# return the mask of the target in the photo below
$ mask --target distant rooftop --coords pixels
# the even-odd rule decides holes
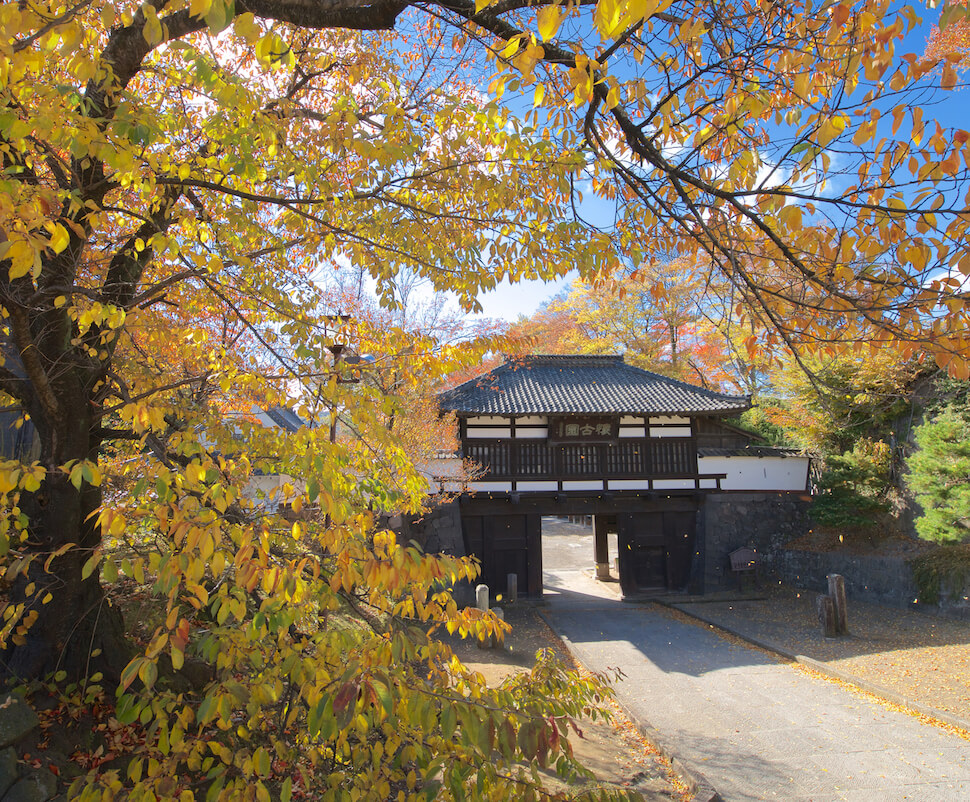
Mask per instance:
[[[460,413],[484,415],[569,414],[649,414],[653,415],[696,414],[731,415],[751,407],[750,397],[717,393],[626,364],[621,355],[543,355],[507,358],[502,366],[440,394],[439,403],[443,409]]]
[[[263,410],[267,417],[280,428],[285,431],[290,433],[294,433],[307,425],[298,415],[288,408],[276,406]]]

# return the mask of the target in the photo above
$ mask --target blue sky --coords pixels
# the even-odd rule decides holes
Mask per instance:
[[[529,316],[552,296],[558,292],[575,278],[575,274],[571,273],[557,282],[525,281],[512,285],[505,281],[494,290],[480,296],[483,309],[482,316],[484,317],[514,321],[521,315]]]
[[[564,278],[554,282],[526,281],[511,285],[505,282],[494,290],[481,295],[479,299],[484,309],[480,316],[513,321],[522,315],[530,315],[575,278],[575,274],[571,273]],[[933,105],[925,110],[925,118],[929,120],[936,119],[945,127],[970,128],[970,119],[966,111],[966,89],[948,94],[944,102]],[[923,20],[923,24],[912,31],[899,49],[900,54],[908,52],[922,53],[927,39],[940,13],[939,8],[927,8],[925,3],[911,3]],[[598,210],[602,215],[603,209],[588,200],[584,203],[584,215],[595,217]]]

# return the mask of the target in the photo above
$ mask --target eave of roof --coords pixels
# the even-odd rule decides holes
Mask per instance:
[[[567,415],[616,414],[682,415],[687,414],[724,415],[736,414],[750,407],[750,396],[732,396],[704,389],[626,364],[622,356],[545,355],[512,358],[490,372],[440,394],[439,401],[442,408],[461,414],[494,415],[561,414]]]
[[[749,447],[731,448],[705,447],[698,448],[697,452],[699,457],[755,457],[762,458],[771,457],[790,458],[799,457],[809,459],[809,455],[795,448],[760,446],[747,446]]]

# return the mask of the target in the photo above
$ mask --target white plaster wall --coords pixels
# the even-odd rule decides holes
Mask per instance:
[[[531,427],[527,428],[517,425],[515,432],[515,439],[546,439],[548,436],[548,429],[543,427]]]
[[[709,456],[698,458],[698,472],[702,474],[726,474],[720,485],[722,490],[777,490],[802,491],[807,488],[809,457],[773,457]]]
[[[596,491],[603,490],[603,480],[578,480],[564,481],[562,482],[562,487],[564,491],[570,490],[577,491]]]
[[[655,438],[687,438],[691,437],[692,431],[690,426],[675,427],[671,426],[667,427],[650,427],[650,437]]]
[[[650,485],[649,481],[645,479],[623,480],[609,479],[608,484],[610,490],[650,490]]]
[[[532,481],[517,481],[516,485],[516,489],[520,491],[554,491],[558,490],[558,481],[544,481],[534,480]]]
[[[480,481],[469,483],[468,487],[472,490],[480,492],[512,492],[512,482],[496,482]]]
[[[695,481],[692,479],[658,479],[653,481],[653,489],[658,490],[691,489],[695,488]]]
[[[511,438],[511,428],[494,428],[474,427],[470,425],[467,428],[467,437],[470,439],[484,438],[485,439],[507,439]]]
[[[642,438],[646,436],[646,428],[642,426],[629,426],[619,428],[618,436],[620,439],[627,438]]]

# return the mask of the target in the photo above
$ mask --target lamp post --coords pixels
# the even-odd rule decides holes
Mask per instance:
[[[357,365],[363,361],[368,362],[373,360],[367,355],[361,356],[351,347],[346,343],[334,342],[326,346],[332,357],[332,374],[334,384],[355,384],[360,382],[360,371],[354,371],[352,375],[345,377],[341,375],[340,364]],[[339,313],[339,314],[325,316],[328,322],[338,324],[334,331],[334,336],[346,335],[345,325],[352,319],[351,315]],[[337,414],[336,403],[332,402],[329,406],[330,416],[330,422],[329,443],[335,443],[337,434]]]

